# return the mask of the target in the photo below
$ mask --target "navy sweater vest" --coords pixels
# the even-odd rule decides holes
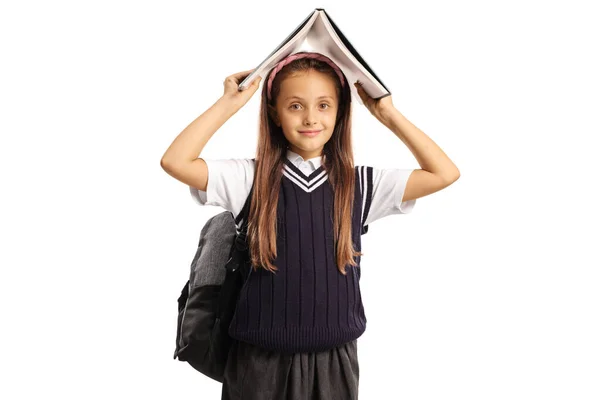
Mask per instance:
[[[274,261],[278,269],[274,274],[260,267],[257,271],[251,269],[242,289],[229,330],[230,337],[281,353],[316,352],[336,347],[360,337],[366,329],[366,319],[360,294],[360,257],[355,257],[357,267],[346,265],[346,277],[340,273],[335,262],[332,209],[334,201],[332,188],[323,165],[307,176],[286,158],[277,210],[277,256]],[[363,225],[369,211],[372,188],[372,167],[357,167],[355,169],[355,193],[353,207],[352,236],[355,249],[361,251],[361,235],[367,232],[368,227]],[[249,200],[237,219],[247,212]]]

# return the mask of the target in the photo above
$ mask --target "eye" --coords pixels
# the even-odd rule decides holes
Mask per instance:
[[[322,105],[326,105],[327,107],[328,108],[329,108],[329,104],[325,103],[320,104]]]

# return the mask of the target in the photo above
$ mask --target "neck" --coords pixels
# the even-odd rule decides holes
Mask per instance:
[[[301,156],[305,160],[321,156],[321,157],[325,157],[323,150],[323,148],[317,150],[311,151],[307,151],[300,149],[299,149],[292,145],[291,145],[287,148],[291,151]]]

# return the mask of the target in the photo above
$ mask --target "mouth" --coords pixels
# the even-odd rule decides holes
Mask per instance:
[[[322,131],[320,130],[305,130],[301,131],[297,131],[301,134],[305,136],[313,137],[320,133]]]

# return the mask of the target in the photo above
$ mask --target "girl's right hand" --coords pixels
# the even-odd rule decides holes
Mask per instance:
[[[239,84],[255,69],[245,71],[236,73],[227,77],[224,82],[224,93],[223,97],[231,100],[241,108],[241,107],[245,105],[257,90],[262,79],[261,76],[257,76],[250,86],[240,92],[238,89]]]

